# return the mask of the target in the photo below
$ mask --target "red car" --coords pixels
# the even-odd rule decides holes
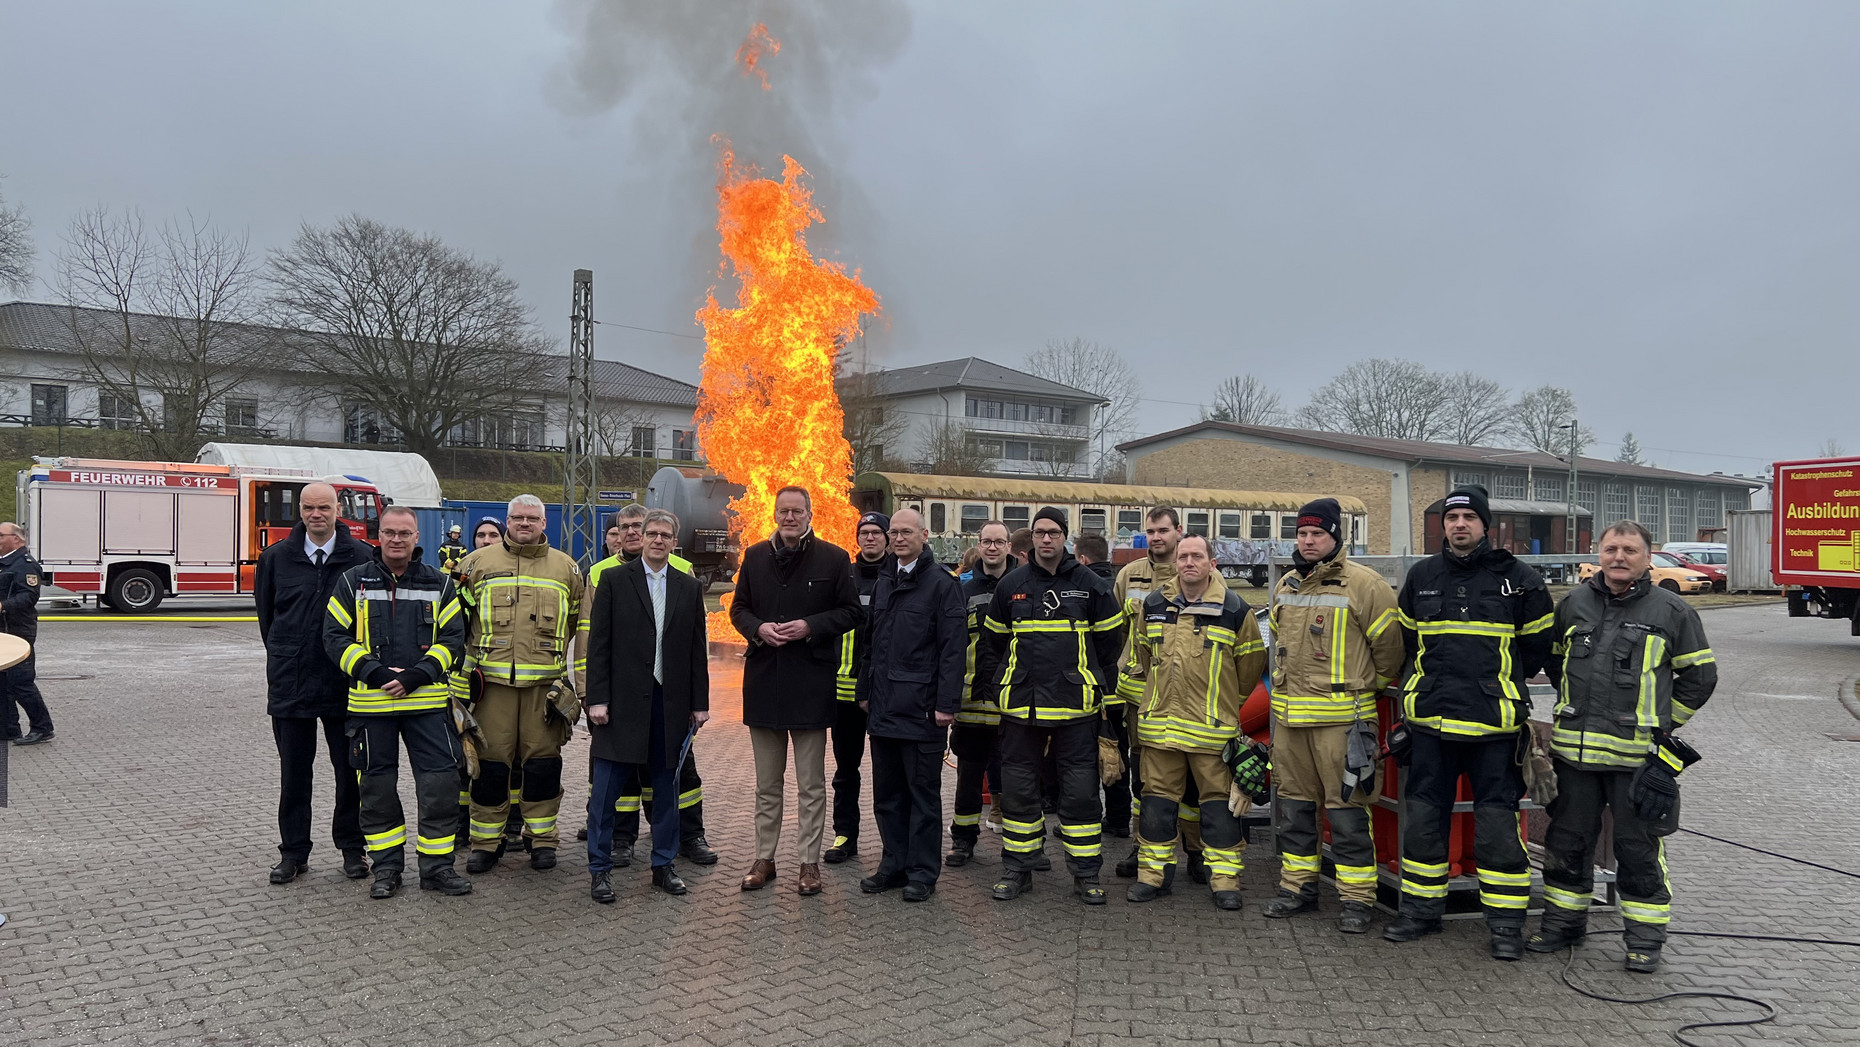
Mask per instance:
[[[1684,567],[1705,575],[1711,580],[1711,589],[1720,592],[1727,590],[1727,565],[1702,562],[1682,552],[1661,550],[1653,553],[1654,566]]]

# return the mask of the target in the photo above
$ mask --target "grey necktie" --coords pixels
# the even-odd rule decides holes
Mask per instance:
[[[665,612],[665,577],[663,573],[648,572],[649,589],[655,622],[655,651],[654,674],[655,681],[662,683],[662,642]]]

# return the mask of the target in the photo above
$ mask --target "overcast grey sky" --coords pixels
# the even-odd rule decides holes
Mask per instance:
[[[1749,472],[1778,457],[1808,456],[1829,436],[1860,451],[1860,3],[1757,3],[861,3],[337,2],[308,5],[0,0],[0,193],[28,208],[45,263],[65,222],[84,206],[138,207],[151,219],[192,208],[270,248],[348,211],[426,231],[508,266],[550,332],[565,336],[572,269],[595,269],[598,353],[694,381],[701,342],[613,327],[614,322],[688,333],[716,263],[710,137],[722,132],[770,170],[788,149],[810,170],[828,221],[814,245],[861,269],[886,306],[868,344],[886,366],[976,354],[1013,364],[1047,339],[1079,335],[1114,345],[1145,371],[1144,432],[1188,424],[1221,376],[1256,372],[1295,405],[1357,358],[1402,355],[1441,369],[1479,369],[1514,387],[1570,384],[1605,457],[1628,429],[1662,466]],[[784,43],[767,97],[731,68],[736,43],[759,16]]]

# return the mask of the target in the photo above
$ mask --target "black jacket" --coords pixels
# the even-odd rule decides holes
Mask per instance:
[[[971,571],[960,577],[966,608],[966,623],[968,635],[967,686],[962,709],[958,715],[959,723],[996,726],[1000,723],[995,663],[989,659],[993,648],[979,642],[983,623],[998,585],[1012,570],[1005,570],[1000,576],[988,575],[979,561]]]
[[[322,634],[327,604],[343,572],[374,557],[373,548],[353,537],[338,523],[330,556],[319,571],[305,553],[305,528],[300,521],[285,540],[275,542],[260,554],[255,573],[255,596],[259,629],[267,650],[268,712],[271,716],[295,718],[346,715],[348,679],[322,649]]]
[[[7,557],[0,557],[0,630],[31,642],[36,642],[38,627],[37,604],[44,579],[42,568],[23,545]]]
[[[467,622],[451,576],[421,559],[419,550],[398,578],[377,555],[343,573],[325,609],[322,647],[350,681],[348,692],[349,715],[394,715],[445,710],[449,702],[451,673],[462,665]],[[381,689],[398,677],[408,693],[394,697]]]
[[[1087,569],[1108,583],[1113,583],[1119,570],[1118,566],[1108,561],[1096,561],[1086,565]]]
[[[837,697],[842,701],[850,702],[856,700],[855,678],[864,662],[872,598],[881,575],[895,568],[896,556],[887,550],[877,561],[866,561],[861,554],[853,554],[851,562],[853,577],[860,596],[861,614],[858,624],[842,637],[842,663],[848,670],[837,678]]]
[[[946,729],[934,722],[937,711],[954,716],[961,706],[967,657],[966,609],[960,584],[925,551],[911,571],[900,573],[895,559],[877,579],[863,659],[858,674],[857,699],[867,703],[868,731],[874,737],[920,741],[944,739]]]
[[[590,726],[590,756],[618,763],[648,764],[654,660],[655,627],[644,560],[638,559],[604,571],[595,592],[587,649],[588,674],[583,706],[608,705],[609,723]],[[664,710],[664,757],[668,764],[676,761],[694,711],[709,711],[706,617],[701,585],[689,574],[668,566],[666,588],[666,623],[659,642]]]
[[[1398,612],[1406,643],[1409,672],[1404,686],[1404,714],[1412,726],[1449,736],[1478,737],[1513,733],[1527,721],[1530,707],[1527,681],[1544,668],[1550,654],[1554,605],[1539,574],[1508,552],[1483,543],[1465,558],[1445,550],[1418,563],[1408,573],[1398,596]]]
[[[746,726],[786,730],[829,729],[837,721],[836,677],[851,677],[851,650],[841,639],[865,617],[846,551],[809,533],[803,537],[799,550],[780,563],[770,541],[759,542],[745,551],[730,607],[731,623],[748,642],[742,689],[743,719]],[[809,638],[775,647],[764,644],[756,633],[764,622],[781,623],[805,618],[810,628]]]
[[[1104,695],[1114,692],[1125,636],[1123,610],[1112,593],[1110,584],[1066,553],[1050,573],[1035,560],[1008,573],[999,583],[983,622],[977,658],[999,666],[994,672],[997,699],[1004,717],[1051,724],[1097,715]]]

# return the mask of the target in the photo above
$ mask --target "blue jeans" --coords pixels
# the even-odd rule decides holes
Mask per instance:
[[[635,766],[593,757],[591,761],[588,809],[588,865],[591,875],[611,871],[616,802]],[[648,777],[655,797],[675,798],[678,794],[676,752],[666,753],[663,689],[654,685],[648,741]],[[670,865],[676,856],[680,845],[680,817],[677,802],[659,802],[652,805],[651,829],[653,846],[650,864],[655,868]]]

